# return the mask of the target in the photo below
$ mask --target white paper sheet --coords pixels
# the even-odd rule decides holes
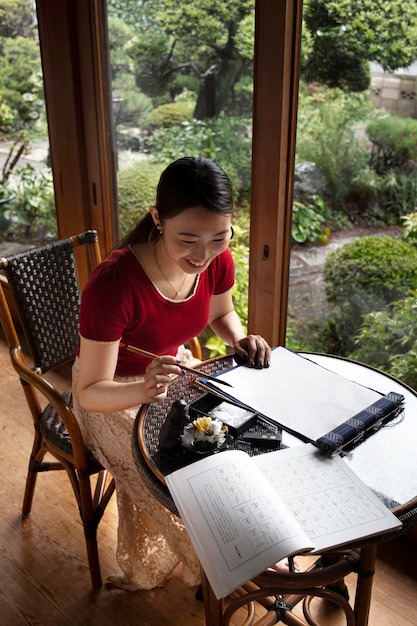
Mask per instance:
[[[314,441],[370,405],[380,398],[381,394],[343,377],[283,347],[278,347],[272,351],[271,367],[264,369],[257,369],[240,366],[218,376],[232,385],[233,389],[226,389],[229,395],[290,430],[297,432]],[[224,394],[226,387],[210,382],[210,386]]]

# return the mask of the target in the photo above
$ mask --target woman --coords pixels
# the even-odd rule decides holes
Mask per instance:
[[[234,281],[234,265],[228,245],[233,235],[231,220],[233,211],[231,186],[228,177],[214,161],[200,157],[184,157],[169,165],[160,177],[155,205],[115,251],[94,270],[83,293],[80,317],[80,347],[73,371],[74,408],[87,444],[102,464],[110,470],[115,478],[119,509],[118,560],[124,575],[111,578],[115,584],[131,589],[148,589],[163,584],[178,563],[182,561],[185,581],[191,585],[199,583],[199,565],[183,526],[154,499],[140,481],[131,451],[131,434],[133,422],[140,404],[164,400],[173,375],[181,374],[177,359],[187,357],[182,344],[203,331],[207,324],[252,367],[269,367],[270,347],[261,336],[252,335],[246,337],[233,305],[231,291]],[[127,351],[120,344],[129,344],[162,356],[152,360]]]

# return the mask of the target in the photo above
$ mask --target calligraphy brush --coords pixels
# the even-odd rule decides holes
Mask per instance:
[[[218,379],[217,377],[211,376],[197,369],[184,365],[180,363],[175,364],[182,370],[192,374],[197,377],[202,378],[208,379],[227,386],[232,387],[231,383]],[[152,359],[158,357],[158,355],[131,345],[120,342],[120,347],[137,354],[148,357]]]

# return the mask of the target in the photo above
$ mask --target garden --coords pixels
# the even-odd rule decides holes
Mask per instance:
[[[318,313],[306,299],[304,314],[288,308],[287,345],[293,349],[320,351],[352,357],[383,369],[417,388],[417,119],[397,117],[372,105],[369,90],[369,62],[371,54],[391,70],[415,60],[412,43],[417,35],[417,8],[409,3],[409,30],[401,23],[405,7],[394,0],[388,2],[390,13],[374,5],[372,28],[378,29],[378,21],[402,24],[400,42],[395,35],[369,50],[370,32],[363,28],[360,36],[349,27],[344,29],[344,45],[335,68],[318,45],[319,33],[325,33],[332,50],[341,46],[335,25],[346,25],[342,9],[351,11],[370,28],[355,2],[305,1],[305,22],[298,115],[292,231],[293,249],[327,246],[340,231],[353,233],[352,241],[326,254],[323,276],[325,299]],[[179,7],[170,0],[152,0],[153,18],[143,16],[137,3],[108,1],[114,113],[118,160],[118,201],[122,237],[154,201],[155,188],[162,169],[180,155],[197,153],[216,159],[229,174],[234,189],[236,238],[231,243],[236,264],[235,307],[246,324],[250,213],[251,127],[253,32],[253,2],[230,0],[221,4],[213,2],[204,20],[198,20],[205,4],[197,1],[190,17],[188,2]],[[22,165],[22,158],[36,140],[47,138],[40,63],[32,6],[30,1],[0,2],[1,47],[0,70],[0,134],[10,148],[0,174],[0,192],[6,202],[0,205],[0,229],[3,242],[36,243],[56,236],[52,174],[47,162],[39,169],[30,164]],[[226,351],[224,345],[209,334],[204,340],[212,355]],[[208,85],[220,75],[229,89],[218,89],[212,103]],[[354,238],[365,230],[374,234]],[[189,29],[190,18],[195,20],[195,28]],[[1,7],[9,9],[7,21]]]

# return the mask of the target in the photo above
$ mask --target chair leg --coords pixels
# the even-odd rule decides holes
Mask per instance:
[[[36,484],[37,472],[33,472],[29,470],[27,476],[24,496],[22,510],[22,518],[26,518],[30,513],[32,506],[34,492]]]
[[[79,477],[80,501],[80,512],[83,525],[91,580],[93,589],[100,589],[102,585],[102,581],[99,558],[97,540],[97,524],[93,505],[90,480],[90,477]]]
[[[60,459],[62,464],[66,470],[73,488],[74,494],[78,503],[81,520],[83,525],[89,569],[91,578],[92,588],[96,590],[100,589],[102,585],[102,581],[98,550],[97,537],[97,530],[98,524],[104,511],[105,505],[102,512],[100,505],[96,513],[96,506],[92,498],[91,479],[90,475],[80,472],[76,472],[73,465],[64,459]],[[105,478],[106,473],[103,469],[98,478],[99,484],[99,490],[101,493],[103,487],[102,483]],[[109,496],[107,495],[108,491],[104,494],[102,500],[107,503],[114,488],[114,481],[113,478],[111,484],[112,489]]]
[[[372,545],[361,549],[355,599],[355,604],[354,609],[357,626],[367,626],[369,617],[373,578],[377,553],[377,545]]]
[[[94,537],[89,537],[85,536],[86,542],[87,554],[89,565],[91,582],[93,590],[99,590],[102,586],[102,581],[98,550],[97,539],[96,533],[97,529],[95,528]]]
[[[102,581],[97,542],[97,527],[109,500],[114,490],[114,478],[105,491],[107,473],[106,469],[99,473],[93,501],[89,475],[77,475],[73,465],[62,457],[59,463],[46,463],[42,461],[48,451],[43,444],[43,438],[36,432],[30,460],[22,509],[22,517],[26,518],[30,514],[38,472],[50,469],[65,469],[72,485],[74,493],[78,503],[81,519],[83,526],[92,587],[96,590],[101,589]]]
[[[22,508],[22,517],[25,518],[29,515],[31,510],[37,477],[40,465],[46,453],[46,449],[43,448],[42,441],[42,437],[39,433],[35,432],[35,436],[31,454],[26,482]]]

